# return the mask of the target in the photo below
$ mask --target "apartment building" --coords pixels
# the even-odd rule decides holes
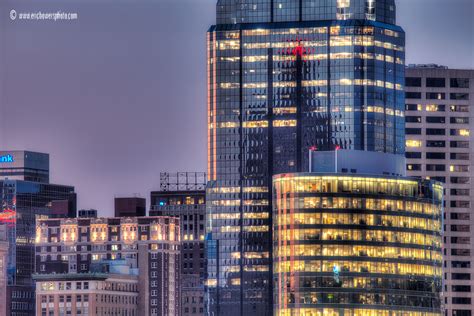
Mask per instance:
[[[406,142],[407,174],[411,176],[434,179],[445,183],[445,200],[443,250],[444,260],[444,299],[445,315],[462,316],[471,316],[474,311],[474,264],[473,260],[474,248],[474,215],[471,210],[474,205],[472,196],[474,180],[472,174],[474,170],[472,148],[473,148],[472,135],[474,92],[474,70],[458,70],[436,65],[410,65],[406,72]]]

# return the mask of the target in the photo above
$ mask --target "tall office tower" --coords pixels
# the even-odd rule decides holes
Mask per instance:
[[[473,245],[474,217],[472,210],[474,203],[472,195],[474,179],[472,175],[474,159],[472,152],[473,144],[472,139],[474,104],[474,70],[457,70],[435,65],[415,65],[408,67],[406,74],[406,143],[407,171],[410,176],[435,179],[445,183],[444,261],[444,301],[447,315],[464,316],[474,315],[474,276]]]
[[[442,227],[443,185],[438,182],[404,177],[405,159],[400,155],[344,150],[327,152],[314,152],[312,173],[288,173],[274,176],[274,253],[274,315],[283,316],[291,315],[358,316],[382,315],[387,316],[441,316],[442,260]]]
[[[217,4],[217,23],[207,33],[208,51],[208,179],[207,214],[209,315],[272,315],[272,215],[271,194],[272,176],[280,173],[308,171],[308,149],[331,150],[338,148],[404,154],[404,54],[405,35],[403,30],[395,24],[395,5],[393,0],[248,0],[219,0]]]
[[[28,152],[14,152],[0,152],[0,223],[7,223],[7,236],[9,244],[7,267],[7,314],[17,316],[30,315],[34,314],[35,305],[34,300],[34,283],[31,276],[34,271],[34,248],[35,222],[38,218],[61,217],[76,217],[76,195],[72,186],[49,184],[49,156],[45,154]]]
[[[127,266],[135,271],[134,275],[138,275],[138,312],[134,315],[153,316],[157,315],[170,316],[180,315],[180,275],[179,271],[180,253],[180,244],[179,219],[172,217],[133,217],[135,218],[59,219],[40,220],[36,226],[36,272],[44,280],[58,274],[69,274],[74,280],[82,275],[87,279],[95,272],[105,272],[99,269],[105,263],[116,264],[124,261]],[[127,315],[116,313],[101,313],[98,315]],[[52,291],[58,289],[53,285]]]
[[[146,199],[138,197],[122,197],[118,198],[116,197],[114,201],[115,207],[115,217],[127,217],[146,216]]]
[[[178,173],[161,173],[160,178],[160,191],[155,191],[151,192],[151,205],[150,216],[170,216],[179,217],[180,221],[181,241],[181,316],[194,315],[204,315],[204,283],[207,271],[206,269],[205,246],[204,238],[205,236],[205,214],[206,210],[205,197],[206,178],[205,173],[201,173],[180,172]]]

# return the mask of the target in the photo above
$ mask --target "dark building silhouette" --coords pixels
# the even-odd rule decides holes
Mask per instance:
[[[137,197],[123,197],[121,198],[115,198],[115,217],[129,217],[146,216],[146,199]]]

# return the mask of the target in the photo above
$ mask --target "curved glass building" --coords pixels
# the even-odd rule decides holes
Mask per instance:
[[[295,315],[314,316],[421,316],[442,315],[440,295],[442,280],[442,264],[441,239],[443,187],[437,182],[398,177],[339,174],[292,173],[274,176],[273,230],[274,236],[273,250],[274,300],[274,315],[285,316]]]

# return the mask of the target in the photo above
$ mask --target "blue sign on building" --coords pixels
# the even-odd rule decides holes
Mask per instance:
[[[13,163],[14,161],[14,160],[13,156],[8,154],[9,155],[0,156],[0,163]]]

